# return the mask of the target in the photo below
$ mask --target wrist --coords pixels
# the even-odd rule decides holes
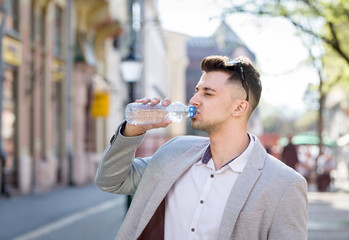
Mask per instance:
[[[140,126],[137,126],[129,124],[126,121],[126,123],[123,128],[122,130],[121,128],[121,134],[126,137],[132,137],[141,135],[145,134],[146,131]]]

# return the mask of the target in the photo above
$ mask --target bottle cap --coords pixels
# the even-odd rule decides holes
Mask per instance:
[[[189,115],[191,118],[195,116],[196,112],[196,108],[194,106],[190,106],[189,109],[189,111],[190,115]]]

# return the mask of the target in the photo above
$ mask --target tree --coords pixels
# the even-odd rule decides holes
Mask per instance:
[[[240,4],[232,0],[222,0],[221,3],[229,3],[231,7],[225,7],[225,15],[239,12],[240,13],[247,13],[255,15],[260,15],[276,17],[284,17],[294,25],[298,29],[308,35],[318,39],[339,57],[349,66],[349,50],[347,41],[349,36],[348,25],[349,27],[349,1],[345,0],[334,0],[330,1],[324,0],[276,0],[272,1],[268,0],[248,0],[244,1]]]

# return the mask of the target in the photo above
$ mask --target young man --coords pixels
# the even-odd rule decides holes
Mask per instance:
[[[166,121],[160,124],[135,126],[124,123],[117,130],[103,156],[97,172],[96,183],[103,191],[121,194],[135,194],[132,203],[116,239],[225,239],[273,239],[277,240],[294,239],[300,240],[307,239],[307,187],[305,179],[299,174],[278,160],[267,154],[257,137],[247,132],[246,128],[249,117],[258,104],[262,88],[258,72],[247,58],[241,58],[234,60],[221,56],[210,56],[203,59],[201,66],[203,73],[190,103],[197,108],[197,113],[192,119],[192,128],[207,131],[209,138],[189,136],[176,137],[162,146],[151,158],[134,158],[135,151],[143,139],[145,132],[153,128],[168,126],[172,122]],[[159,104],[160,99],[151,99],[153,104]],[[148,103],[150,99],[142,99],[138,102]],[[167,99],[160,104],[167,105],[171,102]]]

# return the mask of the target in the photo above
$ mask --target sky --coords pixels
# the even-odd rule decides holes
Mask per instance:
[[[257,60],[256,65],[260,72],[263,89],[262,94],[262,101],[284,111],[290,114],[306,112],[306,107],[302,99],[306,88],[309,83],[316,83],[318,78],[315,70],[304,64],[308,57],[307,50],[302,44],[302,41],[293,26],[285,20],[280,18],[274,19],[257,17],[242,14],[238,14],[227,17],[227,23],[246,45],[250,49],[255,53]],[[166,30],[180,33],[195,37],[207,37],[213,34],[219,25],[221,21],[213,17],[220,15],[220,10],[214,5],[208,3],[213,0],[158,0],[159,16],[162,26]]]

